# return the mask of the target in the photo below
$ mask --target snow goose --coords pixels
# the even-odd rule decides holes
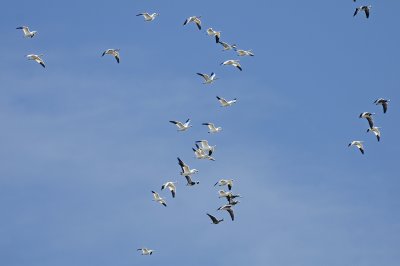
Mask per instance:
[[[212,156],[211,158],[212,152],[212,150],[209,150],[208,153],[207,153],[196,144],[197,149],[192,148],[193,152],[194,151],[196,158],[197,159],[207,159],[212,161],[216,161],[215,160]]]
[[[363,155],[364,153],[364,148],[362,142],[364,141],[352,141],[352,142],[348,144],[348,147],[352,146],[356,146],[360,151]]]
[[[367,128],[367,132],[373,132],[376,137],[379,143],[381,135],[379,128],[380,127],[373,127],[368,129]]]
[[[145,21],[149,22],[154,20],[158,15],[159,17],[159,14],[158,13],[154,13],[150,14],[146,12],[142,13],[140,13],[135,16],[143,16]]]
[[[220,43],[223,47],[223,51],[232,50],[232,49],[236,49],[237,45],[236,47],[236,44],[233,44],[231,45],[225,42],[219,41],[219,45]]]
[[[207,34],[210,36],[215,36],[216,42],[217,43],[219,43],[219,40],[221,36],[221,31],[216,31],[211,28],[208,28],[207,30]]]
[[[237,50],[238,57],[239,56],[254,56],[254,53],[250,50]]]
[[[357,15],[359,13],[357,12],[364,11],[367,19],[368,17],[369,19],[370,10],[372,6],[370,5],[366,6],[361,6],[356,8],[354,13],[353,16],[353,17]]]
[[[241,71],[242,71],[242,68],[239,62],[239,60],[226,60],[226,61],[221,63],[220,65],[231,65],[237,68]]]
[[[239,194],[234,194],[230,191],[227,192],[223,190],[219,190],[218,192],[219,196],[219,198],[224,198],[224,197],[229,201],[227,202],[232,202],[230,201],[236,198],[241,197]]]
[[[229,214],[233,222],[234,220],[234,213],[232,207],[233,206],[229,204],[225,204],[227,205],[224,205],[218,208],[217,210],[226,210]]]
[[[30,54],[26,56],[28,60],[33,60],[40,64],[43,68],[45,68],[45,64],[43,60],[40,58],[44,55],[43,54],[39,55],[34,54]]]
[[[360,114],[359,117],[359,118],[363,118],[367,119],[368,122],[371,129],[374,127],[374,123],[372,117],[372,115],[376,115],[374,114],[376,113],[364,112]]]
[[[161,204],[166,207],[167,207],[166,201],[162,198],[161,198],[157,192],[153,191],[152,191],[154,199],[152,200],[155,201]]]
[[[383,109],[384,114],[385,113],[387,112],[388,104],[390,101],[391,100],[387,99],[380,98],[376,100],[373,102],[377,105],[382,105]]]
[[[120,49],[108,49],[104,51],[102,55],[103,56],[107,54],[114,56],[115,60],[116,58],[117,63],[120,63],[120,57],[119,53]]]
[[[175,198],[176,190],[176,185],[174,185],[178,182],[173,182],[170,181],[166,182],[166,183],[162,185],[161,190],[165,190],[163,189],[168,188],[171,192],[173,198]]]
[[[205,125],[208,126],[209,130],[208,134],[209,133],[217,133],[221,131],[222,131],[222,127],[214,127],[216,126],[212,123],[204,123],[201,125]]]
[[[188,18],[187,18],[183,24],[184,25],[185,25],[192,22],[195,23],[199,30],[201,30],[201,19],[200,21],[201,16],[192,16]]]
[[[186,164],[178,157],[177,160],[178,158],[178,163],[181,167],[182,171],[180,174],[184,176],[189,176],[193,174],[195,174],[199,172],[197,169],[190,169],[190,167]]]
[[[223,221],[225,221],[223,219],[219,220],[217,218],[213,216],[208,213],[206,213],[212,221],[213,224],[218,224]]]
[[[204,81],[203,84],[210,84],[214,82],[214,81],[218,79],[216,76],[216,75],[213,71],[210,75],[201,73],[195,73],[198,75],[202,77],[203,77]]]
[[[141,251],[142,254],[140,255],[153,255],[151,254],[155,251],[147,248],[140,248],[138,249],[137,250],[137,251]]]
[[[193,181],[190,176],[185,176],[186,180],[187,180],[187,184],[185,185],[189,186],[193,186],[196,185],[200,183],[199,181]]]
[[[219,180],[217,183],[216,182],[214,186],[219,185],[219,186],[223,186],[227,185],[229,190],[231,190],[233,185],[233,179],[227,180],[229,179],[223,179]]]
[[[216,97],[220,103],[221,105],[221,107],[228,107],[236,103],[237,101],[237,99],[235,98],[232,100],[227,101],[227,100],[221,97],[217,96]]]
[[[183,123],[179,121],[170,121],[168,122],[172,123],[176,125],[178,129],[178,131],[185,131],[189,129],[193,125],[189,125],[191,121],[190,119],[187,119],[185,123]]]
[[[23,32],[25,38],[33,38],[37,33],[37,31],[30,31],[28,27],[26,26],[23,26],[15,28],[17,29],[21,29]]]
[[[207,140],[198,140],[200,141],[196,141],[196,143],[201,143],[201,149],[206,152],[214,152],[216,145],[212,146],[210,146]]]

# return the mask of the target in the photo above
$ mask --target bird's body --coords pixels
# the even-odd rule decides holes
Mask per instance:
[[[212,156],[211,158],[212,150],[210,150],[207,152],[205,151],[196,144],[197,149],[192,148],[192,149],[194,152],[197,159],[205,159],[213,161],[215,161],[215,160]]]
[[[119,53],[120,49],[108,49],[104,51],[102,55],[103,56],[107,54],[110,55],[114,56],[115,60],[116,58],[117,63],[120,63],[120,55]]]
[[[216,31],[211,28],[208,28],[207,31],[206,31],[209,36],[215,36],[216,43],[220,43],[219,42],[221,35],[221,31]]]
[[[233,179],[223,179],[219,180],[217,183],[216,182],[214,186],[218,185],[221,186],[226,186],[224,185],[228,186],[228,189],[231,190],[233,185]]]
[[[387,99],[380,98],[376,100],[373,102],[377,105],[382,105],[383,109],[383,113],[386,113],[387,112],[388,104],[390,101],[391,100]]]
[[[154,13],[150,14],[146,12],[142,13],[140,13],[135,16],[143,16],[145,21],[148,22],[152,21],[158,16],[160,15],[158,13]]]
[[[357,15],[358,13],[358,12],[362,11],[365,12],[366,18],[369,18],[370,12],[370,10],[372,6],[370,5],[366,6],[361,6],[356,8],[354,13],[353,16],[353,17]]]
[[[374,123],[372,118],[372,114],[373,115],[376,113],[364,112],[360,114],[359,117],[359,118],[363,118],[367,119],[368,122],[371,129],[374,127]]]
[[[239,60],[227,60],[223,62],[219,65],[231,65],[237,68],[241,71],[242,71],[242,68],[239,62]]]
[[[218,79],[216,76],[216,75],[213,71],[210,75],[201,73],[195,73],[198,75],[202,77],[203,77],[204,81],[203,84],[210,84],[214,82],[214,81]]]
[[[183,25],[185,25],[192,22],[195,23],[199,30],[201,30],[201,19],[200,21],[201,16],[192,16],[188,18],[187,18],[184,23]]]
[[[162,198],[160,196],[157,192],[153,191],[152,191],[154,199],[153,200],[161,204],[166,207],[167,207],[166,201]]]
[[[210,146],[207,140],[198,140],[200,141],[196,141],[196,143],[200,143],[201,144],[201,148],[204,152],[208,152],[209,154],[214,152],[216,146],[214,145],[215,146]]]
[[[217,98],[221,105],[221,107],[227,107],[231,106],[237,102],[237,100],[235,97],[233,100],[229,100],[229,101],[221,97],[217,96],[215,97]]]
[[[173,182],[169,181],[165,183],[164,183],[161,188],[161,190],[165,190],[163,189],[168,188],[171,192],[173,198],[175,198],[176,192],[176,185],[174,185],[178,182]]]
[[[236,49],[237,45],[236,47],[236,44],[233,44],[231,45],[225,42],[219,41],[219,45],[220,43],[223,47],[223,51],[232,50],[232,49]]]
[[[183,123],[179,121],[168,121],[171,123],[175,124],[177,127],[179,132],[180,131],[185,131],[189,129],[189,128],[193,126],[191,125],[190,124],[191,120],[189,119],[187,119],[185,123]]]
[[[232,200],[236,198],[241,197],[239,194],[234,194],[230,191],[227,192],[223,190],[219,190],[218,192],[219,196],[219,198],[225,198],[227,199],[229,204],[231,204]]]
[[[178,163],[181,167],[182,171],[180,174],[186,177],[187,176],[192,176],[190,175],[195,174],[199,171],[196,169],[190,169],[190,167],[186,164],[178,157],[177,160],[178,158]]]
[[[29,27],[25,26],[20,26],[22,27],[18,27],[15,29],[21,29],[23,32],[25,38],[33,38],[37,33],[37,31],[31,31],[30,32]]]
[[[204,123],[201,125],[206,125],[208,127],[209,131],[208,133],[213,133],[211,134],[218,133],[221,131],[222,131],[222,127],[214,127],[216,126],[212,123]]]
[[[238,57],[239,56],[254,56],[254,53],[250,50],[237,50]]]
[[[138,249],[137,250],[137,251],[141,251],[143,253],[140,255],[153,255],[151,254],[155,251],[147,248],[140,248]]]
[[[352,146],[356,146],[360,151],[363,155],[364,153],[364,148],[362,142],[364,141],[352,141],[352,142],[348,144],[348,147]]]
[[[207,213],[207,214],[212,221],[213,224],[218,224],[224,220],[222,219],[220,219],[220,220],[213,216]]]
[[[33,60],[37,62],[39,64],[44,68],[45,68],[45,64],[41,57],[44,55],[42,55],[30,54],[26,56],[28,60]]]
[[[226,210],[229,214],[231,218],[232,221],[234,221],[234,213],[232,207],[233,206],[229,204],[225,204],[227,205],[224,205],[218,208],[217,210]]]
[[[367,132],[373,132],[376,137],[379,143],[381,137],[381,133],[379,129],[379,127],[373,127],[368,129],[367,128]]]

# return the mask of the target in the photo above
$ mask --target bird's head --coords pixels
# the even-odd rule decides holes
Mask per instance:
[[[193,173],[198,173],[199,171],[200,170],[194,169],[192,169]]]
[[[367,133],[371,130],[368,128],[367,131]]]
[[[33,31],[31,32],[33,37],[34,36],[37,34],[37,31]]]

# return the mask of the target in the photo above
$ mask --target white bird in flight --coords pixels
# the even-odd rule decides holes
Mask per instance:
[[[222,131],[222,127],[214,127],[216,126],[212,123],[204,123],[201,125],[205,125],[208,126],[209,130],[208,134],[209,133],[217,133],[221,131]]]
[[[223,51],[232,50],[232,49],[236,49],[237,45],[236,47],[236,44],[233,44],[231,45],[225,42],[219,41],[219,45],[220,43],[223,47]]]
[[[215,36],[216,43],[219,43],[219,40],[221,36],[221,31],[216,31],[211,28],[208,28],[207,31],[206,31],[209,36]]]
[[[15,28],[17,29],[21,29],[23,31],[24,37],[29,38],[33,38],[37,33],[37,31],[30,31],[28,27],[26,26],[22,26],[20,27]]]
[[[199,30],[201,30],[201,19],[200,21],[201,16],[192,16],[188,18],[187,18],[184,23],[183,25],[185,25],[192,22],[195,23]]]
[[[166,207],[167,207],[166,201],[162,198],[160,196],[157,192],[153,191],[152,191],[154,199],[152,200],[155,201],[161,204]]]
[[[199,147],[197,143],[196,145],[197,149],[192,148],[192,149],[194,152],[197,159],[207,159],[209,160],[214,161],[216,160],[212,157],[211,156],[212,154],[212,150],[209,150],[208,153]]]
[[[216,75],[213,71],[210,75],[201,73],[195,73],[198,75],[202,77],[203,77],[204,81],[203,84],[210,84],[214,82],[214,81],[218,79],[216,76]]]
[[[155,251],[147,248],[140,248],[138,249],[137,250],[137,251],[141,251],[142,254],[140,255],[153,255],[151,254]]]
[[[376,100],[373,102],[377,105],[382,105],[383,109],[383,113],[386,113],[387,112],[388,104],[390,101],[391,100],[387,99],[380,98]]]
[[[217,98],[221,105],[221,107],[227,107],[231,106],[237,102],[237,99],[235,98],[232,100],[227,101],[227,100],[221,97],[217,96],[215,97]]]
[[[177,160],[178,158],[178,163],[181,167],[182,171],[180,174],[184,176],[192,176],[190,175],[195,174],[199,172],[197,169],[190,169],[190,167],[186,164],[178,157]]]
[[[375,126],[366,130],[368,131],[366,132],[373,132],[376,137],[379,143],[380,140],[381,134],[381,133],[379,129],[379,127],[375,127]]]
[[[254,53],[250,50],[238,50],[236,51],[238,55],[239,56],[254,56]]]
[[[45,68],[45,64],[41,57],[43,56],[43,54],[39,55],[34,54],[30,54],[26,56],[28,60],[33,60],[40,64],[43,68]]]
[[[219,186],[223,186],[227,185],[229,190],[231,190],[233,185],[233,179],[223,179],[219,180],[217,183],[216,182],[214,186],[219,185]]]
[[[185,123],[183,123],[179,121],[170,121],[168,122],[172,123],[176,125],[178,129],[178,131],[185,131],[189,129],[193,125],[189,125],[191,121],[190,119],[187,119]]]
[[[158,15],[159,17],[159,14],[158,13],[154,13],[150,14],[146,12],[142,13],[140,13],[135,16],[143,16],[145,21],[149,22],[154,20]]]
[[[370,11],[370,10],[372,6],[370,5],[366,6],[361,6],[356,8],[354,13],[353,16],[353,17],[357,15],[359,13],[357,12],[364,11],[367,19],[368,17],[369,19]]]
[[[359,118],[363,118],[367,119],[368,122],[371,129],[374,127],[374,123],[372,117],[372,115],[376,115],[374,114],[376,113],[364,112],[360,114],[359,117]]]
[[[161,188],[161,190],[165,190],[163,189],[168,188],[171,192],[173,198],[175,198],[176,192],[176,185],[174,185],[178,182],[173,182],[169,181],[165,183],[164,183]]]
[[[107,54],[114,56],[115,60],[116,58],[117,63],[120,63],[120,57],[119,53],[120,49],[108,49],[104,51],[102,55],[102,57]]]
[[[196,141],[196,143],[201,143],[201,149],[206,152],[214,152],[216,146],[214,145],[215,146],[210,146],[207,140],[198,140],[200,141]]]
[[[348,147],[352,146],[356,146],[360,151],[363,155],[364,153],[364,148],[362,142],[364,141],[352,141],[352,142],[348,144]]]
[[[242,68],[239,62],[239,60],[227,60],[223,62],[219,65],[231,65],[237,68],[241,71],[242,71]]]

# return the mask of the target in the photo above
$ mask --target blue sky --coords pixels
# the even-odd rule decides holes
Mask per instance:
[[[400,149],[395,136],[399,136],[399,83],[398,64],[400,60],[397,12],[400,6],[397,1],[339,1],[235,1],[227,3],[219,1],[118,1],[114,2],[74,1],[63,2],[44,0],[38,3],[23,0],[4,3],[0,23],[2,59],[0,63],[0,144],[0,210],[0,260],[2,265],[14,266],[25,265],[158,265],[162,263],[180,265],[262,265],[297,266],[398,265],[400,235],[398,154]],[[202,15],[204,29],[211,27],[221,31],[223,40],[254,51],[255,57],[241,59],[243,71],[219,65],[222,61],[238,57],[231,51],[224,52],[204,31],[198,31],[194,25],[182,26],[184,20],[191,15]],[[221,178],[235,178],[234,191],[243,195],[242,203],[235,207],[236,221],[230,222],[227,213],[215,210],[224,203],[213,184]],[[214,162],[194,160],[191,148],[199,138],[217,145]],[[159,191],[162,183],[169,180],[178,181],[177,197],[173,200],[167,192],[162,193],[168,204],[167,209],[152,201],[151,189]],[[202,182],[199,186],[187,188],[176,160],[177,156],[201,171],[193,178]],[[376,124],[382,127],[382,139],[378,144],[374,136],[366,133],[368,123],[357,116],[364,111],[376,112]],[[193,129],[179,134],[169,120],[184,120],[192,118]],[[209,73],[215,71],[220,79],[210,86],[203,85],[196,72]],[[370,20],[362,16],[352,17],[355,7],[362,4],[372,4]],[[121,48],[121,64],[117,64],[112,57],[100,57],[106,48]],[[229,109],[219,108],[215,95],[230,99],[237,97],[239,102]],[[26,25],[39,32],[34,39],[24,39],[16,27]],[[202,123],[211,121],[223,127],[223,133],[210,136]],[[24,57],[28,53],[45,54],[46,69]],[[379,97],[392,99],[386,115],[372,102]],[[354,139],[365,140],[365,156],[346,145]],[[146,11],[161,13],[155,21],[147,23],[135,14]],[[210,224],[206,211],[226,220],[218,226]],[[135,250],[140,247],[148,247],[156,250],[153,256],[142,256]]]

